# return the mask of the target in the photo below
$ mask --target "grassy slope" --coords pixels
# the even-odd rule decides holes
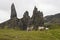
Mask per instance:
[[[52,30],[53,29],[46,31],[30,31],[32,32],[22,31],[10,29],[0,29],[0,40],[60,40],[60,29],[56,29]]]

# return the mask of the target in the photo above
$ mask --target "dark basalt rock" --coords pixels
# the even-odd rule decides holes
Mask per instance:
[[[18,26],[20,30],[23,30],[23,23],[21,19],[19,19],[18,22]]]
[[[14,3],[12,3],[11,8],[11,16],[10,17],[11,19],[16,17],[17,19],[17,14],[15,8]]]
[[[43,17],[43,13],[39,11],[37,11],[39,10],[35,7],[33,11],[33,14],[31,20],[32,18],[32,24],[34,25],[34,29],[36,29],[37,31],[38,26],[43,26],[44,24]]]
[[[15,8],[14,3],[12,3],[11,8],[11,16],[10,17],[9,28],[15,28],[19,25],[17,25],[18,21],[17,14]]]
[[[23,30],[26,30],[27,29],[30,18],[28,11],[27,10],[24,14],[22,19],[21,19],[23,23]]]
[[[19,28],[21,30],[26,30],[28,26],[29,27],[33,26],[35,30],[37,30],[39,26],[43,26],[44,24],[44,22],[43,13],[39,11],[38,10],[36,7],[36,5],[33,11],[33,14],[31,18],[30,19],[29,12],[27,11],[25,11],[24,15],[23,13],[23,18],[19,19],[17,18],[17,14],[15,9],[14,2],[11,6],[11,15],[9,20],[1,24],[0,23],[1,28],[5,28],[3,27],[8,26],[8,28],[13,28],[14,29]]]

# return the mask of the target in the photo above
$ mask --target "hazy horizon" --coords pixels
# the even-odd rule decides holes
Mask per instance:
[[[35,5],[38,9],[39,10],[43,12],[44,16],[51,15],[53,15],[57,13],[60,13],[60,0],[0,0],[0,23],[5,21],[9,19],[10,19],[10,15],[11,11],[10,13],[11,8],[11,4],[14,3],[15,5],[16,10],[18,18],[22,18],[25,11],[27,10],[29,12],[30,18],[32,16],[34,7]]]

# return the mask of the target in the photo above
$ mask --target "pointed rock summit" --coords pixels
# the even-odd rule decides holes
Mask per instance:
[[[44,23],[43,18],[43,13],[39,11],[38,10],[35,5],[33,12],[32,19],[31,17],[32,21],[33,26],[34,24],[34,28],[36,31],[39,26],[43,26],[43,21]]]
[[[11,16],[10,17],[9,28],[16,28],[18,25],[18,20],[16,11],[14,3],[12,3],[11,8]]]
[[[10,18],[12,19],[13,18],[17,18],[17,15],[14,3],[12,3],[11,8],[11,14]]]
[[[29,13],[30,12],[26,11],[25,12],[22,19],[23,25],[23,30],[26,30],[30,19]]]
[[[21,30],[29,30],[27,29],[31,30],[35,29],[33,30],[38,30],[38,27],[42,27],[44,24],[44,22],[43,13],[39,11],[38,10],[36,6],[34,8],[32,17],[30,19],[29,12],[27,11],[25,11],[23,15],[23,18],[19,19],[18,20],[17,15],[14,3],[12,3],[11,8],[11,15],[9,20],[1,24],[0,25],[1,26],[4,28],[5,26],[9,26],[7,27],[10,28],[17,29],[17,28]]]

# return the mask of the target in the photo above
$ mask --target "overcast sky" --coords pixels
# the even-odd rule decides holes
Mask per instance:
[[[57,13],[60,13],[60,0],[0,0],[0,23],[5,21],[9,19],[10,19],[10,12],[11,14],[10,10],[12,10],[10,8],[12,3],[16,4],[15,5],[16,10],[17,12],[18,18],[24,17],[23,16],[24,13],[27,9],[29,11],[29,15],[32,16],[33,10],[35,5],[38,9],[39,10],[43,12],[44,16],[49,15],[53,15]]]

